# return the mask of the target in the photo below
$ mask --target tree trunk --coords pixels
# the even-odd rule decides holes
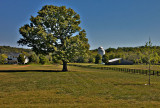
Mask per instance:
[[[63,70],[61,71],[65,71],[63,72],[68,71],[67,66],[67,62],[65,61],[63,61]]]

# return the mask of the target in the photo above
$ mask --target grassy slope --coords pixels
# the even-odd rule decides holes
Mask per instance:
[[[75,65],[85,66],[88,67],[86,66],[93,67],[113,67],[122,68],[135,69],[141,69],[146,70],[150,67],[147,65],[106,65],[100,64],[96,65],[98,64],[84,63],[70,63],[72,66],[72,64]],[[155,70],[160,71],[160,65],[151,65],[151,70]]]
[[[73,67],[69,66],[70,72],[27,72],[19,73],[21,72],[13,73],[0,73],[0,107],[16,107],[14,108],[21,107],[124,107],[155,107],[160,107],[160,78],[156,76],[152,76],[151,81],[151,87],[143,85],[147,83],[148,77],[143,75],[123,73],[124,72],[110,71],[106,70],[90,69],[78,67]],[[61,66],[30,66],[38,69],[60,69],[61,71]],[[30,67],[24,67],[29,68]]]

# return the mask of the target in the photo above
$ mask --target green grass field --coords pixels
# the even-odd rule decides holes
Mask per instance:
[[[148,70],[149,66],[150,65],[106,65],[100,64],[96,65],[98,64],[83,63],[70,63],[70,65],[74,65],[88,67],[94,67],[92,68],[97,67],[111,67],[124,68],[133,69],[137,69]],[[160,65],[151,65],[151,70],[153,70],[160,71]]]
[[[0,70],[28,70],[27,72],[0,72],[0,108],[16,108],[20,107],[24,108],[29,107],[33,108],[42,107],[42,108],[47,107],[78,107],[101,108],[112,107],[114,108],[119,107],[123,108],[127,107],[144,108],[160,108],[160,77],[156,76],[151,76],[151,86],[145,85],[148,80],[148,76],[144,75],[134,74],[122,72],[107,70],[94,69],[88,68],[69,66],[69,72],[58,72],[53,70],[62,70],[62,66],[58,65],[24,65],[18,66],[20,65],[0,65]],[[33,72],[29,70],[52,70],[53,72]]]

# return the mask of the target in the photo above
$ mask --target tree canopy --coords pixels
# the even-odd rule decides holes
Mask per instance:
[[[23,45],[27,45],[28,47],[32,47],[33,51],[37,54],[46,54],[53,53],[57,58],[62,60],[63,62],[63,71],[67,71],[67,62],[69,62],[71,58],[77,55],[81,54],[85,54],[89,49],[88,39],[86,37],[86,31],[79,26],[80,22],[81,23],[80,19],[80,15],[76,13],[73,9],[69,8],[68,9],[64,6],[59,6],[61,7],[50,5],[46,5],[39,11],[37,17],[31,16],[30,21],[32,22],[23,26],[19,29],[19,31],[22,36],[22,37],[18,42],[18,44]]]

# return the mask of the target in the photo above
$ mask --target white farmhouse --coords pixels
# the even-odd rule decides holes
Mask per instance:
[[[7,60],[8,64],[18,64],[18,58],[20,53],[10,53],[8,56]],[[29,62],[29,58],[25,56],[24,57],[25,59],[24,64],[25,64]]]
[[[25,59],[24,64],[28,63],[29,62],[29,58],[25,56],[24,57]]]
[[[18,59],[17,59],[19,55],[19,53],[10,53],[8,56],[7,60],[8,64],[18,64]]]

